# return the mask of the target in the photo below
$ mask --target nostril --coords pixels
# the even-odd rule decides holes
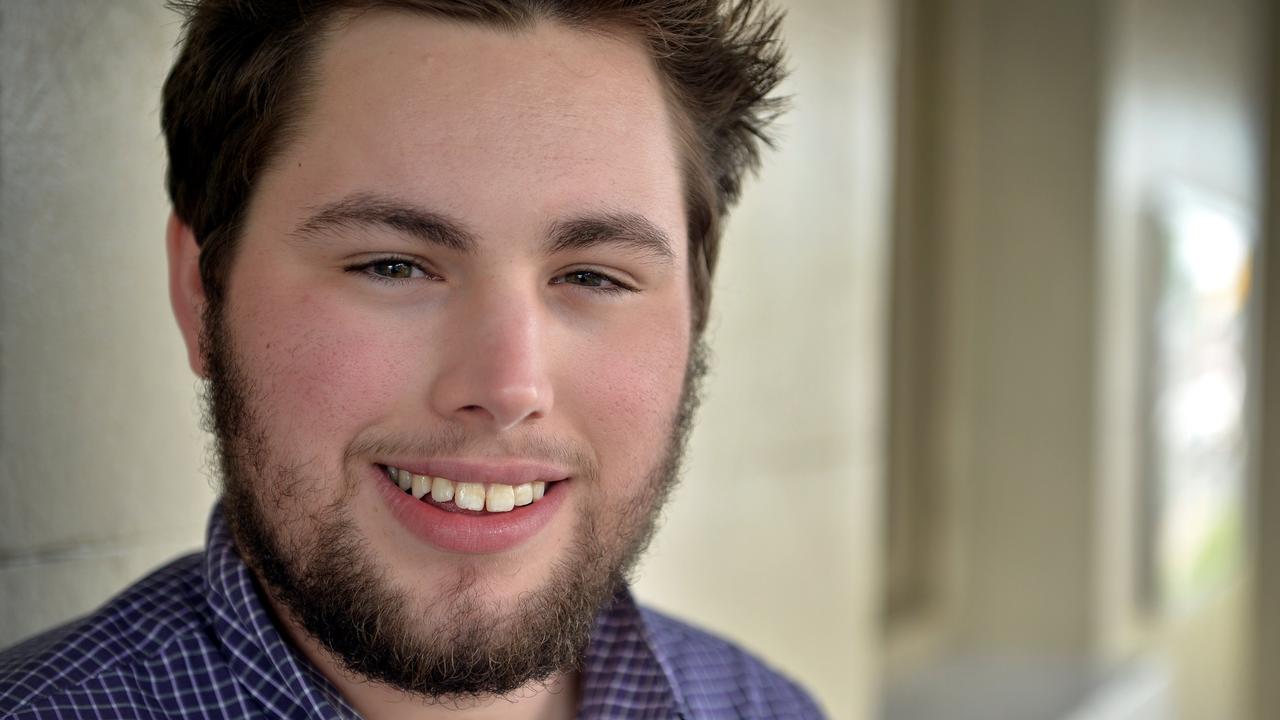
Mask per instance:
[[[456,419],[492,427],[500,431],[508,430],[525,421],[536,420],[546,417],[550,409],[552,393],[549,385],[533,383],[495,383],[486,378],[442,377],[438,380],[441,388],[440,399],[444,400],[443,411]]]
[[[488,418],[494,417],[493,413],[483,405],[473,404],[461,407],[458,412],[467,415],[478,416]]]

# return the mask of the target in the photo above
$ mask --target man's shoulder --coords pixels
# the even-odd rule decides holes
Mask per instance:
[[[133,584],[91,614],[31,638],[0,652],[0,718],[60,716],[60,711],[75,708],[84,710],[106,704],[138,702],[143,697],[155,664],[167,665],[165,654],[204,628],[206,621],[200,602],[200,566],[203,556],[197,553],[174,561]]]
[[[801,718],[805,719],[825,717],[816,702],[799,684],[772,668],[759,658],[730,641],[648,607],[641,607],[640,611],[658,657],[695,717]]]

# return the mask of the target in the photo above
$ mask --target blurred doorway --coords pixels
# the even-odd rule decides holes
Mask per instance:
[[[1251,585],[1250,512],[1254,479],[1260,476],[1260,263],[1267,196],[1269,6],[1263,0],[908,0],[902,7],[893,318],[890,461],[886,514],[885,673],[882,716],[890,720],[1036,718],[1221,720],[1247,717]]]

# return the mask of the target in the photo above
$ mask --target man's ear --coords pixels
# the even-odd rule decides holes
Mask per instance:
[[[199,271],[200,248],[196,243],[192,230],[172,212],[167,225],[166,239],[169,273],[169,293],[173,311],[186,345],[190,367],[195,374],[203,378],[207,376],[199,341],[202,335],[206,297]]]

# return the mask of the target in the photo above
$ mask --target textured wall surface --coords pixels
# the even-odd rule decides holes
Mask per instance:
[[[169,61],[177,23],[156,1],[121,2],[8,0],[0,5],[0,313],[0,644],[7,644],[38,629],[93,608],[131,579],[163,560],[199,545],[212,494],[204,467],[193,382],[167,302],[163,236],[167,207],[162,187],[164,161],[158,126],[158,91]]]
[[[788,86],[796,105],[782,126],[782,142],[730,224],[712,329],[716,360],[685,480],[642,573],[639,592],[645,600],[733,637],[814,689],[836,718],[867,717],[872,689],[880,464],[883,311],[892,23],[888,0],[791,0],[787,25],[796,71]],[[158,91],[171,57],[177,22],[153,0],[75,1],[4,0],[0,7],[0,452],[0,646],[90,609],[161,560],[198,545],[212,499],[195,389],[167,303],[162,238],[168,207],[162,189],[164,158],[158,127]]]
[[[788,89],[794,96],[794,110],[783,121],[783,139],[730,223],[717,283],[711,332],[715,359],[701,419],[692,441],[689,472],[642,574],[641,597],[740,639],[816,690],[834,718],[870,717],[877,674],[880,538],[887,261],[888,181],[892,134],[893,3],[876,0],[791,0],[787,25],[795,72]]]
[[[894,361],[895,380],[918,390],[914,421],[895,426],[921,490],[903,510],[908,531],[927,529],[922,599],[889,628],[884,719],[1057,717],[1118,717],[1241,718],[1245,634],[1239,585],[1175,614],[1147,601],[1145,587],[1154,539],[1144,517],[1151,504],[1151,448],[1155,279],[1163,272],[1151,204],[1173,183],[1232,199],[1251,218],[1261,214],[1263,141],[1264,3],[1257,0],[913,0],[919,18],[905,24],[920,89],[907,80],[906,93],[920,108],[907,114],[903,147],[919,154],[901,198],[919,252],[910,276],[928,351]]]
[[[1137,389],[1151,379],[1139,339],[1144,337],[1141,289],[1132,282],[1138,268],[1151,257],[1153,215],[1171,187],[1187,187],[1230,206],[1248,228],[1261,228],[1266,211],[1267,79],[1269,41],[1266,25],[1274,4],[1268,0],[1180,0],[1157,3],[1129,0],[1112,6],[1111,57],[1103,190],[1098,322],[1104,339],[1098,396],[1102,401],[1097,429],[1100,465],[1098,509],[1109,539],[1127,540],[1118,521],[1141,500],[1139,478],[1153,469],[1140,435],[1129,430],[1146,422]],[[1183,720],[1246,717],[1247,646],[1256,631],[1248,625],[1245,581],[1228,584],[1185,608],[1165,607],[1162,625],[1152,633],[1171,669],[1177,716]],[[1124,564],[1142,561],[1137,549],[1117,553],[1118,542],[1100,542],[1096,550],[1107,592],[1099,629],[1112,655],[1124,655],[1142,638],[1143,608],[1132,608],[1138,574]],[[1260,269],[1257,277],[1264,286],[1275,282]],[[1256,668],[1264,684],[1271,684],[1264,668]],[[1263,246],[1262,257],[1274,251]]]

